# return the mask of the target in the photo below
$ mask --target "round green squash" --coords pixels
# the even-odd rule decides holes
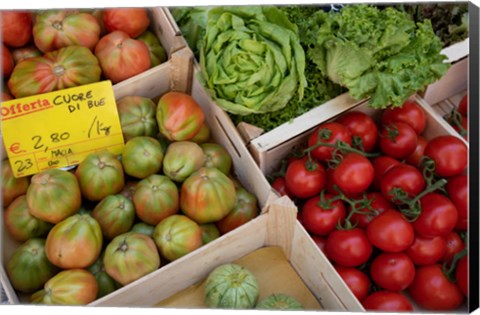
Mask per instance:
[[[279,293],[281,294],[274,294],[270,295],[258,302],[255,309],[285,310],[303,310],[304,308],[302,304],[290,295]]]
[[[246,268],[237,264],[229,263],[216,267],[208,276],[205,282],[204,301],[207,306],[213,308],[240,309],[250,309],[255,307],[259,294],[259,285],[255,276]]]

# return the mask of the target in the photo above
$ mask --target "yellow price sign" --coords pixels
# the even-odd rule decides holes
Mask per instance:
[[[21,177],[37,173],[47,169],[64,167],[79,164],[89,153],[107,150],[115,154],[121,154],[124,147],[124,141],[119,117],[111,82],[106,80],[96,83],[8,101],[1,103],[2,133],[7,154],[15,177]]]

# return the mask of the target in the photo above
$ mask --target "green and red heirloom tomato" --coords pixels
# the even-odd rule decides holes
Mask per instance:
[[[361,301],[364,308],[368,311],[396,312],[413,312],[413,307],[410,301],[402,294],[398,292],[393,292],[384,290],[380,290],[372,293],[363,300]]]
[[[5,78],[9,76],[13,70],[14,66],[14,61],[13,56],[10,50],[3,43],[2,46],[2,72],[3,78]]]
[[[129,199],[121,194],[107,196],[97,204],[92,212],[93,218],[97,221],[101,228],[102,233],[107,239],[111,239],[130,230],[135,220],[135,210],[133,202]]]
[[[58,268],[51,263],[47,258],[45,252],[45,239],[41,238],[32,238],[16,248],[6,265],[6,271],[13,288],[24,293],[31,293],[41,289],[46,282],[58,272]]]
[[[159,65],[167,60],[167,55],[165,50],[161,44],[157,36],[151,32],[147,30],[140,35],[136,39],[143,41],[147,46],[149,48],[151,64],[152,67]]]
[[[34,44],[30,44],[28,45],[16,48],[11,51],[14,61],[15,64],[17,64],[24,60],[34,57],[42,56],[43,54]]]
[[[215,223],[207,223],[205,224],[201,224],[200,226],[202,233],[202,242],[204,245],[214,240],[219,237],[220,237],[220,232]]]
[[[3,10],[0,12],[2,24],[1,22],[2,32],[1,37],[3,43],[11,47],[19,47],[23,46],[29,42],[31,38],[32,34],[32,16],[30,12],[18,10]]]
[[[206,157],[203,150],[197,143],[190,141],[175,141],[168,145],[163,162],[163,171],[165,175],[175,182],[184,182],[191,174],[200,169],[204,165]]]
[[[200,144],[205,143],[210,141],[210,129],[205,121],[202,125],[202,126],[200,129],[193,138],[190,139],[190,141],[192,141],[198,144]]]
[[[143,179],[151,175],[158,173],[161,169],[164,155],[162,147],[159,141],[152,137],[144,136],[139,136],[131,139],[126,142],[122,155],[122,159],[121,159],[123,167],[125,173],[136,178]]]
[[[78,166],[75,172],[83,197],[91,201],[99,201],[109,195],[121,192],[125,184],[125,177],[122,164],[113,153],[105,150],[100,152],[89,154]]]
[[[92,273],[95,277],[97,281],[98,285],[98,290],[97,299],[102,297],[116,290],[122,286],[122,285],[113,279],[105,270],[103,261],[104,255],[103,251],[94,264],[91,265],[87,270]]]
[[[158,127],[155,115],[156,115],[156,104],[149,98],[138,96],[126,96],[116,101],[122,130],[125,141],[127,141],[134,137],[145,136],[156,137],[158,131]]]
[[[29,301],[33,304],[60,305],[85,305],[91,303],[96,299],[98,292],[98,285],[95,276],[89,271],[82,269],[72,269],[61,271],[46,282],[43,289],[32,294]]]
[[[195,221],[200,224],[208,223],[218,221],[225,217],[231,211],[235,205],[236,197],[236,189],[232,180],[216,168],[212,168],[202,167],[183,182],[180,195],[180,207],[183,212]]]
[[[256,305],[259,294],[259,285],[257,280],[253,273],[244,267],[233,263],[227,263],[217,267],[210,272],[205,282],[204,297],[204,301],[207,306],[211,308],[246,309],[252,308]]]
[[[414,280],[408,289],[410,295],[416,304],[428,310],[436,310],[440,311],[454,310],[461,306],[465,297],[464,295],[456,283],[450,281],[442,270],[442,264],[434,264],[430,265],[417,267]]]
[[[53,226],[52,224],[37,218],[30,214],[26,199],[26,195],[21,195],[14,200],[5,210],[3,215],[5,228],[12,237],[16,240],[22,242],[26,241],[31,238],[40,237],[44,236]]]
[[[15,98],[19,98],[63,89],[87,84],[100,81],[101,71],[98,60],[88,48],[79,46],[69,46],[55,51],[49,52],[42,56],[34,57],[24,60],[16,65],[12,73],[8,82],[8,87],[10,91]]]
[[[101,227],[96,220],[87,214],[75,214],[56,224],[47,235],[45,248],[48,259],[55,265],[63,269],[86,268],[95,262],[99,256],[103,245],[103,239]]]
[[[101,28],[96,18],[92,15],[88,13],[69,10],[45,10],[35,15],[35,22],[33,26],[33,37],[36,47],[45,53],[69,46],[76,45],[86,47],[93,51],[100,37]]]
[[[136,37],[140,35],[145,31],[146,31],[150,23],[148,12],[146,8],[108,8],[104,10],[102,15],[103,21],[105,27],[108,32],[113,32],[118,30],[126,33],[132,38]]]
[[[98,42],[95,48],[95,55],[98,59],[104,76],[115,84],[119,82],[141,73],[149,69],[151,65],[150,61],[149,50],[147,46],[144,42],[132,38],[126,33],[122,31],[115,31],[103,36]]]
[[[31,179],[31,183],[26,192],[27,202],[30,213],[41,220],[55,224],[70,216],[78,211],[81,205],[81,191],[76,177],[70,172],[58,169],[49,169],[36,174]]]
[[[205,157],[205,161],[204,166],[209,167],[215,167],[224,173],[228,175],[230,172],[232,164],[232,159],[230,155],[226,149],[222,146],[216,143],[204,143],[200,145],[204,153]]]
[[[136,222],[132,227],[130,231],[139,233],[144,234],[150,237],[153,237],[155,226],[142,222]]]
[[[253,219],[258,215],[257,200],[255,196],[242,187],[236,187],[236,197],[235,204],[232,210],[223,218],[216,222],[216,225],[219,230],[221,234],[225,234],[231,231]]]
[[[114,238],[106,247],[103,261],[106,272],[114,279],[122,285],[126,285],[154,271],[160,267],[161,260],[155,242],[148,236],[142,233],[128,232]]]
[[[198,224],[187,216],[179,214],[175,214],[163,219],[160,223],[156,225],[153,236],[154,240],[163,258],[164,257],[171,262],[190,253],[203,245],[202,238],[202,230]]]
[[[2,161],[2,204],[4,208],[8,207],[11,202],[15,199],[21,195],[26,194],[28,188],[30,184],[30,177],[22,177],[18,178],[14,177],[13,171],[11,167],[10,162],[7,158]]]
[[[138,218],[144,222],[151,225],[155,225],[168,216],[175,214],[179,211],[179,192],[177,187],[174,182],[164,175],[154,174],[142,180],[138,183],[133,197],[133,201]]]
[[[273,294],[266,297],[258,302],[255,307],[257,309],[282,310],[303,310],[304,308],[301,303],[291,296],[286,294]]]
[[[157,106],[156,117],[160,132],[168,139],[171,141],[184,141],[189,140],[196,136],[204,124],[205,119],[205,115],[202,109],[192,96],[182,92],[170,91],[161,96]]]

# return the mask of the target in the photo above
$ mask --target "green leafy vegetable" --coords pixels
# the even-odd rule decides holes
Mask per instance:
[[[181,31],[183,36],[194,53],[198,58],[199,50],[199,42],[203,38],[208,18],[208,12],[211,7],[175,7],[170,10],[174,19],[179,27]]]
[[[447,58],[440,54],[442,47],[440,39],[434,34],[430,21],[426,20],[416,23],[404,12],[388,7],[382,10],[370,5],[361,4],[345,6],[338,12],[331,11],[320,15],[321,22],[316,43],[308,51],[308,57],[317,65],[318,69],[332,81],[347,88],[351,96],[356,99],[362,99],[370,97],[370,106],[374,108],[399,107],[412,95],[442,77],[449,68],[449,64],[443,61]]]
[[[204,39],[200,43],[200,64],[203,84],[217,104],[227,112],[238,115],[246,115],[254,113],[265,113],[279,110],[285,107],[295,92],[301,100],[306,82],[304,73],[305,65],[305,53],[300,44],[296,25],[290,22],[284,13],[274,6],[244,6],[240,7],[216,7],[209,10]]]
[[[441,39],[443,48],[463,40],[467,38],[469,33],[468,2],[455,2],[453,3],[430,3],[408,4],[396,5],[395,7],[408,13],[416,23],[427,19],[431,21],[434,32]]]

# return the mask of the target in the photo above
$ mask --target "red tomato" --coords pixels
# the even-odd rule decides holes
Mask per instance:
[[[346,210],[342,200],[336,200],[331,203],[330,208],[325,208],[319,205],[321,199],[320,196],[315,196],[305,202],[301,211],[302,223],[306,230],[311,233],[322,236],[328,235],[331,232],[336,229],[337,225],[343,223],[346,216]],[[330,200],[333,196],[325,193],[325,200]]]
[[[377,190],[380,190],[380,180],[384,173],[390,169],[392,167],[401,163],[397,160],[389,156],[382,155],[377,157],[372,160],[372,164],[374,168],[374,174],[375,174],[373,182],[373,188]]]
[[[414,237],[414,229],[411,223],[408,222],[401,213],[393,209],[389,209],[376,216],[369,224],[366,231],[369,241],[376,247],[387,252],[401,252],[407,249],[413,243]]]
[[[312,234],[310,235],[313,240],[317,246],[327,258],[329,257],[326,254],[326,249],[325,251],[326,245],[326,238],[324,237]]]
[[[425,112],[421,106],[416,102],[411,100],[407,100],[401,107],[385,109],[382,113],[381,118],[381,124],[386,125],[396,122],[402,122],[407,124],[411,126],[419,136],[425,128],[426,124],[426,116]]]
[[[469,190],[468,183],[468,179],[467,175],[459,175],[449,179],[445,187],[448,195],[450,199],[454,204],[458,212],[458,219],[456,229],[462,231],[466,231],[468,227],[468,207],[469,209],[468,201],[468,197]]]
[[[3,43],[11,47],[19,47],[23,46],[29,42],[32,36],[32,17],[31,13],[24,11],[13,10],[11,11],[0,11],[1,16],[0,20],[2,21],[2,39]]]
[[[277,177],[272,183],[272,188],[274,188],[280,195],[281,196],[289,195],[288,191],[287,191],[285,182],[285,177],[281,176],[279,177]]]
[[[370,243],[364,230],[358,228],[354,228],[349,230],[336,230],[329,234],[327,239],[326,250],[328,256],[333,262],[346,267],[354,267],[359,266],[367,262],[371,255],[373,250],[371,243]]]
[[[457,309],[464,302],[464,296],[457,285],[449,281],[443,272],[441,264],[432,264],[434,265],[421,266],[417,268],[414,280],[408,289],[409,292],[413,300],[420,306],[426,309],[431,310],[444,311]]]
[[[381,128],[379,144],[381,152],[387,155],[397,159],[403,159],[407,157],[413,153],[417,145],[418,137],[414,129],[409,125],[405,123],[401,122],[395,122],[385,125]]]
[[[469,296],[468,283],[469,283],[468,268],[468,255],[466,255],[459,260],[456,267],[455,273],[455,277],[458,286],[464,295],[467,297]]]
[[[417,167],[420,165],[420,161],[424,154],[424,151],[426,146],[428,142],[424,137],[420,136],[418,136],[417,141],[417,145],[414,152],[412,154],[405,158],[405,163],[409,164],[413,166]]]
[[[456,226],[458,218],[458,213],[454,204],[446,197],[438,193],[429,193],[420,198],[421,212],[417,219],[413,223],[416,233],[427,237],[444,236],[450,233]]]
[[[400,164],[391,168],[386,172],[383,175],[380,180],[380,188],[381,192],[386,199],[394,203],[398,203],[398,201],[395,201],[395,196],[391,190],[395,188],[399,188],[405,192],[411,197],[413,197],[417,195],[424,190],[426,184],[424,178],[422,174],[417,168],[407,164]]]
[[[335,122],[328,122],[322,124],[316,128],[314,132],[309,136],[308,141],[308,147],[312,147],[316,145],[320,142],[331,144],[334,144],[338,141],[342,141],[350,145],[351,145],[352,141],[352,136],[350,132],[347,127],[339,123]],[[329,161],[332,157],[332,152],[336,149],[332,147],[324,146],[320,145],[311,151],[311,155],[320,161]]]
[[[325,186],[327,181],[327,177],[325,169],[322,164],[315,161],[309,161],[307,157],[294,161],[288,165],[285,176],[287,192],[288,190],[294,197],[306,199],[320,193]]]
[[[353,137],[357,137],[361,140],[364,152],[370,152],[374,147],[377,141],[378,135],[378,128],[374,120],[368,115],[362,112],[358,111],[350,111],[338,117],[335,121],[344,125],[348,128]]]
[[[446,252],[447,246],[445,238],[439,236],[431,238],[422,236],[417,234],[412,244],[405,252],[412,260],[416,265],[428,265],[436,263],[444,256]]]
[[[451,135],[441,135],[429,140],[424,152],[424,155],[430,157],[435,163],[435,172],[438,176],[445,177],[452,177],[461,174],[466,169],[468,161],[468,149],[464,142],[458,137]]]
[[[339,187],[347,196],[353,196],[362,193],[367,190],[374,178],[374,169],[369,159],[358,153],[347,153],[333,171],[332,176],[333,183]]]
[[[461,114],[463,116],[468,117],[468,94],[465,94],[462,98],[458,105],[457,109]]]
[[[413,311],[413,307],[409,300],[405,296],[400,293],[387,291],[376,291],[365,298],[362,302],[363,307],[367,310],[371,310],[389,312],[401,312],[405,311],[409,312]]]
[[[358,227],[362,228],[366,228],[371,220],[377,215],[385,211],[385,210],[394,208],[393,204],[388,201],[388,200],[384,198],[382,194],[378,192],[370,192],[366,194],[366,198],[370,201],[370,207],[375,211],[379,213],[375,214],[370,214],[372,212],[367,208],[360,208],[356,209],[361,213],[356,213],[352,215],[350,219],[353,224],[357,224]],[[351,212],[351,206],[348,211]],[[362,214],[367,212],[368,214]]]
[[[358,300],[361,301],[367,296],[370,288],[371,282],[369,278],[365,273],[358,269],[354,267],[346,267],[338,265],[333,266],[335,269],[346,284]]]
[[[122,31],[126,33],[132,38],[134,38],[142,34],[148,27],[150,23],[147,10],[144,8],[109,8],[104,10],[103,15],[103,21],[106,28],[108,32],[112,32],[118,30]]]
[[[3,44],[2,45],[2,70],[3,78],[4,78],[8,77],[11,73],[14,67],[14,62],[13,57],[9,49]]]
[[[465,248],[465,243],[459,235],[458,233],[454,231],[443,237],[445,238],[446,244],[446,250],[444,255],[441,259],[442,262],[449,262],[454,256]]]
[[[370,274],[374,282],[383,289],[391,291],[400,291],[406,289],[413,281],[415,274],[415,265],[406,253],[388,253],[384,252],[375,257],[370,266]]]

